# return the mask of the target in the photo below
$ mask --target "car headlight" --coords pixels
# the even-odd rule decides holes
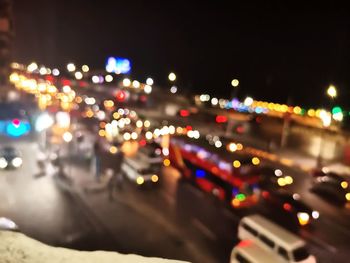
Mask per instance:
[[[347,201],[350,201],[350,192],[346,194],[345,197]]]
[[[158,176],[154,174],[154,175],[151,176],[152,183],[153,182],[155,183],[158,182],[159,178]]]
[[[304,212],[298,212],[297,214],[298,220],[300,225],[305,225],[309,223],[309,218],[310,218],[308,214]]]
[[[0,168],[3,169],[7,167],[8,163],[5,158],[1,157],[0,160]]]
[[[136,182],[138,185],[142,185],[144,182],[144,178],[140,176],[138,178],[137,176]]]
[[[318,219],[319,217],[319,212],[318,211],[314,211],[312,212],[312,216],[314,219]]]
[[[22,164],[22,159],[19,157],[17,157],[12,160],[12,165],[17,168],[21,166]]]

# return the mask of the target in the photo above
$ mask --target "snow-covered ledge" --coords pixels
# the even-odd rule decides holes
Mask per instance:
[[[185,261],[172,260],[157,258],[149,258],[136,255],[126,255],[115,252],[95,251],[94,252],[78,251],[69,249],[53,247],[47,245],[30,238],[19,232],[0,231],[0,262],[13,263],[62,263],[66,262],[73,263],[138,263],[182,263]]]

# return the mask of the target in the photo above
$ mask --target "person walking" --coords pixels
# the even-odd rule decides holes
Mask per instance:
[[[99,140],[96,140],[94,144],[93,150],[94,150],[92,161],[92,167],[94,170],[95,177],[97,182],[101,181],[100,180],[101,170],[101,153],[102,153],[100,144]]]
[[[113,161],[113,165],[112,170],[113,168],[113,174],[109,181],[108,186],[108,192],[109,200],[113,200],[114,198],[114,192],[116,189],[117,188],[120,190],[122,190],[123,186],[123,176],[121,170],[121,166],[124,159],[124,153],[121,151],[120,151],[114,155],[112,155]]]

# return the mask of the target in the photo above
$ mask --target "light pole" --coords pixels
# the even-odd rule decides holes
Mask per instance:
[[[231,99],[234,99],[237,95],[239,87],[239,80],[237,79],[233,79],[231,82],[231,86],[234,88],[231,90]]]
[[[169,73],[168,78],[170,82],[174,84],[176,79],[176,74],[174,72],[170,72],[172,73]],[[177,92],[177,87],[173,85],[171,85],[170,92],[173,94]]]
[[[334,85],[330,85],[327,89],[327,91],[326,92],[330,99],[329,104],[330,109],[330,113],[326,112],[328,111],[323,111],[320,113],[320,117],[322,122],[322,128],[320,142],[320,149],[317,158],[316,162],[316,166],[317,168],[321,168],[322,164],[322,157],[324,145],[324,139],[325,129],[331,125],[332,119],[332,107],[334,100],[337,96],[337,90],[335,86]]]

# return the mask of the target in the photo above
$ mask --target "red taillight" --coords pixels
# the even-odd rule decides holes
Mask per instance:
[[[145,146],[146,144],[146,140],[143,139],[139,141],[140,146]]]
[[[180,116],[184,117],[188,117],[189,115],[189,111],[187,110],[180,110]]]
[[[226,123],[227,121],[227,117],[225,116],[220,115],[216,116],[216,122],[219,123]]]
[[[245,247],[250,246],[253,242],[250,240],[245,240],[241,241],[238,245],[240,247]]]
[[[288,203],[284,203],[283,206],[284,210],[289,211],[291,211],[292,208],[290,204]]]
[[[262,193],[263,198],[265,198],[265,199],[269,197],[269,192],[265,191],[264,191]]]

